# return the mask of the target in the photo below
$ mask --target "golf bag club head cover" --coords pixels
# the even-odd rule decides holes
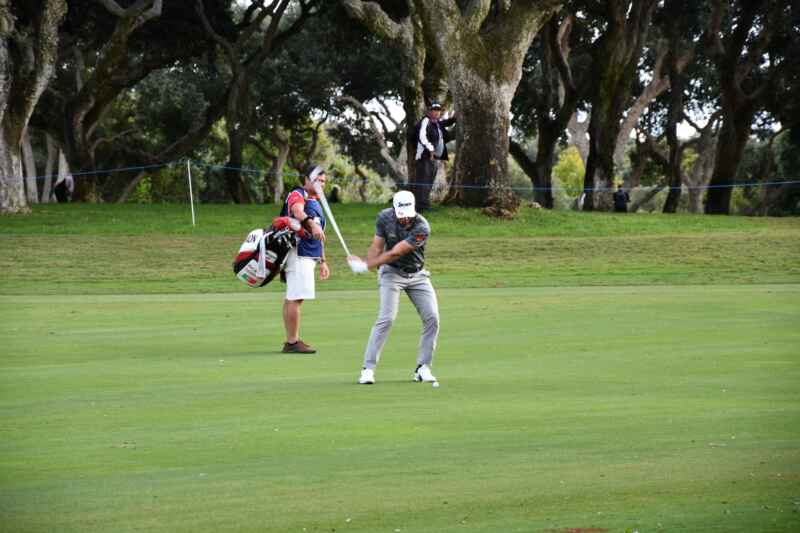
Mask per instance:
[[[277,231],[288,228],[300,238],[307,238],[311,234],[306,231],[299,221],[289,216],[280,216],[273,219],[271,229]]]
[[[267,284],[282,271],[289,252],[296,244],[295,233],[291,228],[291,224],[287,221],[279,221],[277,225],[280,229],[276,229],[275,225],[267,229],[255,229],[248,234],[233,262],[233,271],[237,278],[251,288],[261,287]]]

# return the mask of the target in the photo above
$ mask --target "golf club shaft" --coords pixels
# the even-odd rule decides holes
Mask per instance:
[[[349,250],[344,240],[333,215],[324,193],[318,183],[314,183],[314,187],[320,199],[324,209],[327,217],[330,221],[348,257],[352,255]]]

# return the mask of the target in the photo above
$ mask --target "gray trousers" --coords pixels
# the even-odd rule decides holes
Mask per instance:
[[[430,272],[423,270],[414,274],[407,274],[388,265],[383,265],[379,271],[380,308],[378,317],[372,329],[365,353],[363,366],[368,369],[373,369],[377,366],[381,353],[398,312],[400,292],[404,290],[415,306],[422,321],[422,332],[417,355],[417,364],[431,364],[436,346],[439,329],[439,314],[437,297],[430,280]]]

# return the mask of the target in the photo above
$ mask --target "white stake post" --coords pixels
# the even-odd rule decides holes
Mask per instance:
[[[195,213],[194,209],[193,200],[192,180],[191,171],[190,160],[187,159],[186,163],[187,167],[187,172],[189,193],[192,221],[192,225],[194,228],[196,224],[195,221]]]

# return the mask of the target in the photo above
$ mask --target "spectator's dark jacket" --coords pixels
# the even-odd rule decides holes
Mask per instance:
[[[627,191],[622,190],[618,190],[614,193],[613,197],[616,211],[627,211],[627,205],[630,201],[630,197]]]
[[[420,132],[423,122],[427,123],[426,132],[426,137],[435,147],[439,140],[439,132],[441,128],[444,139],[444,148],[440,160],[448,160],[448,153],[446,144],[454,138],[447,129],[456,123],[455,117],[438,121],[439,128],[437,128],[436,123],[426,116],[416,124],[414,131],[414,141],[416,146],[419,147]],[[423,150],[421,154],[417,159],[424,159],[430,157],[430,151],[423,146]],[[419,148],[416,152],[419,153]]]

